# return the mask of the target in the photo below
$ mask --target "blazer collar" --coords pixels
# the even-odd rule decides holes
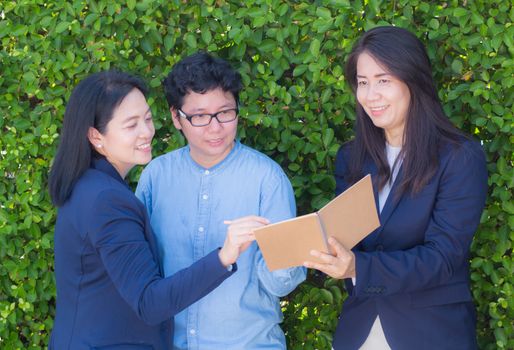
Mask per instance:
[[[127,187],[128,187],[128,185],[120,175],[118,172],[110,162],[104,157],[100,157],[98,158],[93,158],[91,162],[91,168],[93,168],[102,172],[108,175],[113,178]]]

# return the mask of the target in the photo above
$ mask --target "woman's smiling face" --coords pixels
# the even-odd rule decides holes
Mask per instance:
[[[151,149],[152,151],[151,142],[155,132],[150,109],[142,92],[135,87],[121,102],[114,110],[112,118],[108,123],[104,134],[100,134],[95,128],[89,132],[94,134],[94,141],[90,139],[97,151],[104,156],[116,169],[123,178],[134,165],[138,165],[147,164],[152,158]]]
[[[403,134],[410,103],[411,96],[408,86],[403,82],[391,74],[370,55],[364,51],[359,57],[357,61],[357,87],[356,96],[358,101],[372,121],[375,126],[384,129],[387,142],[394,146],[401,146],[403,142]]]

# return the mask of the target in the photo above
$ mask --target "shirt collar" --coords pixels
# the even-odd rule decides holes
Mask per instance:
[[[93,158],[91,162],[91,168],[93,168],[102,172],[110,176],[121,183],[128,187],[127,183],[123,179],[118,172],[110,162],[104,157],[99,157],[101,158]]]
[[[192,165],[202,171],[209,170],[209,172],[219,171],[225,167],[225,166],[231,162],[231,160],[235,158],[241,147],[240,141],[237,138],[234,142],[234,146],[233,147],[229,153],[225,158],[215,165],[209,168],[205,168],[200,165],[195,161],[193,159],[190,154],[190,149],[188,144],[186,151],[187,157]]]

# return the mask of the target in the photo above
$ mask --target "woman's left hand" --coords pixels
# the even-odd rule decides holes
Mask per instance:
[[[324,253],[317,250],[312,250],[311,255],[321,260],[321,263],[309,261],[304,262],[304,267],[316,269],[330,276],[330,277],[340,279],[356,277],[355,268],[355,256],[353,252],[343,247],[334,237],[330,237],[328,241],[330,246],[335,253],[335,255]]]

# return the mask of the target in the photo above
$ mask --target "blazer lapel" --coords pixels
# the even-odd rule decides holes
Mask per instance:
[[[368,244],[374,245],[377,241],[387,222],[396,208],[402,197],[397,198],[396,193],[400,183],[402,179],[402,165],[400,168],[387,199],[385,204],[381,212],[380,211],[378,191],[378,187],[375,182],[378,172],[376,165],[373,163],[371,161],[365,169],[365,174],[369,173],[372,175],[373,183],[373,188],[375,199],[376,208],[379,215],[380,227],[375,230],[375,231],[365,238]]]
[[[386,202],[380,214],[380,221],[381,225],[378,229],[378,234],[380,234],[387,222],[399,203],[402,197],[398,197],[397,194],[398,187],[402,180],[402,174],[403,164],[399,170],[396,178],[392,186],[389,194],[386,200]],[[376,198],[378,204],[378,194]]]

